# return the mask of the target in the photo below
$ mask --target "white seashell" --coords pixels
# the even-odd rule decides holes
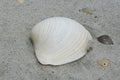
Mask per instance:
[[[62,17],[52,17],[54,18],[49,18],[42,21],[35,26],[32,30],[31,37],[33,41],[34,45],[35,52],[37,57],[38,61],[43,64],[46,65],[50,64],[51,65],[59,65],[71,62],[76,60],[79,59],[85,55],[87,46],[89,40],[92,40],[92,38],[90,34],[82,25],[75,21],[71,19]]]

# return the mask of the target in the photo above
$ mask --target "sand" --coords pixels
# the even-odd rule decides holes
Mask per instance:
[[[120,80],[120,0],[21,0],[23,1],[17,0],[0,0],[0,80]],[[74,62],[60,66],[44,66],[39,63],[36,58],[32,44],[29,39],[31,29],[39,22],[45,19],[51,17],[55,17],[53,16],[58,16],[67,17],[75,20],[85,26],[85,28],[89,30],[93,37],[94,38],[91,45],[89,46],[93,48],[93,50],[91,51],[82,58]],[[96,38],[102,35],[109,35],[113,41],[114,45],[106,45],[99,42]],[[98,63],[99,60],[102,60],[105,59],[109,60],[109,65],[104,67],[103,67],[99,64]]]

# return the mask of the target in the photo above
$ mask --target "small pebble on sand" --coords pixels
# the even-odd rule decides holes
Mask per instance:
[[[24,0],[17,0],[18,3],[23,4],[24,2]]]
[[[106,35],[102,35],[98,37],[97,40],[101,43],[107,45],[113,45],[113,42],[110,36]]]
[[[88,8],[82,8],[82,11],[87,14],[93,14],[94,10],[93,9],[86,7]]]
[[[110,65],[110,61],[107,59],[101,59],[103,60],[99,60],[98,63],[101,67],[106,67]]]

